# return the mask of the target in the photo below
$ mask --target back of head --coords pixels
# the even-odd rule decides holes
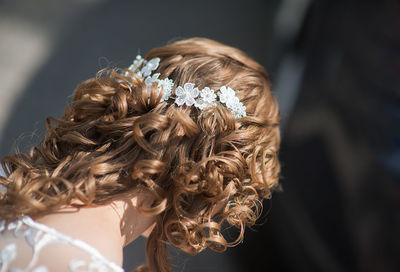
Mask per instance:
[[[194,38],[176,42],[150,51],[145,58],[149,60],[157,57],[161,59],[156,71],[161,79],[168,77],[174,81],[173,93],[180,86],[190,82],[200,89],[207,87],[216,91],[225,85],[235,90],[236,95],[246,108],[246,116],[237,119],[228,108],[220,104],[203,109],[185,105],[179,107],[172,99],[163,101],[154,83],[150,91],[142,78],[131,72],[123,74],[113,70],[80,84],[75,92],[74,100],[66,109],[62,119],[48,118],[46,137],[38,147],[33,147],[30,155],[19,154],[7,156],[2,160],[6,175],[1,182],[8,190],[0,201],[0,216],[9,220],[25,214],[37,217],[56,210],[65,205],[83,206],[104,204],[124,194],[146,192],[151,194],[157,199],[151,208],[140,208],[143,214],[157,215],[157,223],[147,242],[148,268],[155,271],[170,271],[166,259],[165,240],[191,254],[195,254],[207,247],[220,251],[241,241],[245,226],[253,226],[260,213],[262,198],[271,198],[271,190],[278,186],[279,164],[277,157],[279,146],[279,113],[277,103],[270,92],[268,76],[264,68],[239,50],[208,39]],[[225,221],[241,229],[240,236],[234,241],[226,241],[221,232],[221,225]]]

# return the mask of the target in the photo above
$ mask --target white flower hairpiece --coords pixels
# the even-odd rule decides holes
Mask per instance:
[[[194,106],[202,110],[209,107],[217,105],[217,96],[221,104],[223,104],[231,111],[235,118],[240,118],[246,116],[246,108],[236,95],[234,90],[227,86],[223,86],[216,92],[208,87],[206,87],[200,90],[196,87],[194,83],[186,83],[182,86],[178,86],[175,90],[175,97],[172,96],[172,91],[174,84],[173,80],[167,77],[163,79],[159,79],[160,73],[152,74],[158,67],[161,58],[154,58],[148,61],[144,59],[139,55],[135,59],[128,69],[134,73],[140,78],[144,78],[144,82],[147,87],[148,93],[150,93],[153,83],[157,83],[159,93],[162,88],[164,92],[161,101],[166,101],[170,99],[175,99],[174,103],[175,103],[179,106],[185,105],[190,106]],[[126,71],[123,75],[127,77],[131,74]]]

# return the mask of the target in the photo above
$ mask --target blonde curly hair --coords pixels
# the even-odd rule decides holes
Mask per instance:
[[[167,77],[173,79],[176,87],[187,82],[195,83],[199,88],[209,87],[216,90],[225,85],[233,88],[240,100],[246,107],[247,116],[236,120],[228,109],[220,104],[201,111],[195,107],[179,106],[169,101],[161,102],[162,92],[158,94],[156,85],[149,95],[143,80],[132,73],[128,77],[112,69],[80,84],[75,91],[72,103],[66,107],[62,120],[51,117],[46,118],[47,130],[44,140],[28,154],[19,153],[6,156],[1,161],[5,173],[0,182],[7,189],[0,199],[0,217],[9,221],[25,215],[37,218],[55,211],[66,205],[80,207],[106,204],[126,192],[149,192],[158,200],[151,208],[140,208],[141,213],[156,216],[157,223],[147,242],[147,265],[139,267],[136,271],[172,271],[167,260],[166,241],[190,254],[195,254],[208,247],[216,251],[221,251],[242,241],[245,227],[254,225],[260,214],[263,198],[270,198],[272,190],[278,187],[280,165],[277,157],[280,141],[278,104],[269,89],[269,78],[264,68],[238,49],[205,38],[193,38],[175,42],[165,46],[151,50],[145,58],[149,59],[158,57],[162,60],[156,71],[163,78]],[[220,231],[223,221],[240,229],[239,235],[235,241],[227,241]]]

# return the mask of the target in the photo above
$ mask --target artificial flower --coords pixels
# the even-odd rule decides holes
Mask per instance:
[[[199,91],[198,88],[194,88],[195,84],[191,83],[185,83],[183,87],[179,86],[176,88],[175,93],[177,97],[175,101],[175,103],[179,106],[183,106],[181,105],[185,104],[188,106],[191,106],[196,103],[195,98],[199,95]]]

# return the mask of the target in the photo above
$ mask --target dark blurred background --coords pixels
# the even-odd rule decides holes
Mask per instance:
[[[44,119],[49,115],[60,117],[77,84],[95,74],[99,69],[111,66],[127,67],[136,55],[174,40],[196,36],[207,37],[240,48],[266,67],[271,77],[272,88],[280,104],[282,119],[282,146],[280,154],[282,165],[282,192],[275,193],[272,200],[264,202],[265,210],[259,226],[247,231],[244,243],[221,254],[206,250],[194,258],[172,249],[174,271],[400,271],[400,1],[290,0],[159,1],[63,0],[0,0],[0,156],[15,152],[16,148],[24,151],[41,140],[45,130]],[[144,261],[144,237],[126,247],[124,268],[128,271]]]

